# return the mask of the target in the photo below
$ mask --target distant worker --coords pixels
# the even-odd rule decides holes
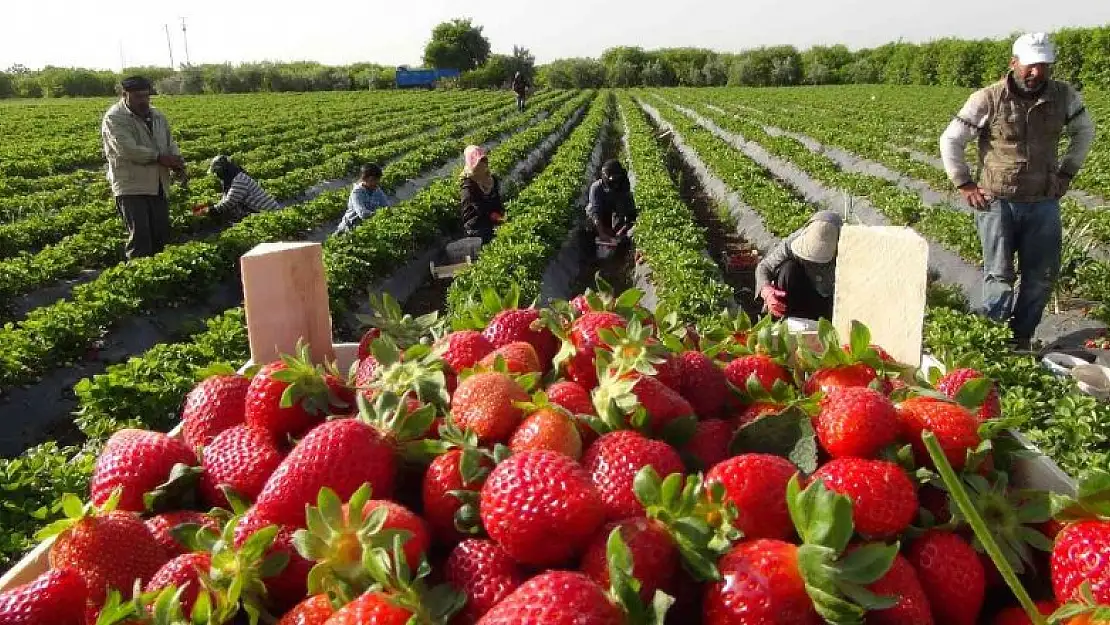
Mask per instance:
[[[278,202],[238,165],[224,155],[219,155],[213,158],[209,168],[209,173],[215,175],[219,181],[223,195],[220,201],[211,207],[207,206],[198,207],[194,212],[198,214],[205,213],[229,217],[236,220],[258,211],[278,209]]]
[[[380,187],[380,180],[384,172],[378,164],[372,163],[363,165],[360,169],[359,179],[353,186],[348,201],[347,208],[336,230],[336,234],[342,234],[352,230],[365,220],[371,217],[378,209],[391,205],[388,197]]]
[[[843,221],[838,212],[822,211],[813,215],[807,223],[773,247],[755,268],[756,292],[764,302],[764,309],[776,318],[793,317],[812,320],[831,319],[835,280],[835,270],[839,236]]]
[[[624,242],[632,232],[638,213],[627,172],[618,160],[610,159],[602,165],[600,177],[589,188],[586,212],[598,238],[604,242]]]
[[[524,112],[525,108],[525,97],[529,86],[527,81],[523,76],[521,72],[517,71],[514,76],[512,82],[512,89],[516,94],[518,111]]]
[[[973,93],[940,137],[940,148],[947,175],[974,212],[984,257],[983,306],[980,313],[996,321],[1010,323],[1016,349],[1028,349],[1060,271],[1062,232],[1059,201],[1082,166],[1094,138],[1094,124],[1075,88],[1051,78],[1056,49],[1045,33],[1024,34],[1013,43],[1009,72],[998,82]],[[974,181],[965,158],[965,146],[975,138],[978,142],[980,181]],[[1065,128],[1070,141],[1063,159],[1058,159],[1058,143]],[[1020,273],[1020,288],[1015,302],[1015,252]]]
[[[172,181],[171,172],[178,175],[183,184],[187,184],[184,160],[172,136],[169,124],[163,113],[151,106],[152,83],[144,77],[132,76],[121,81],[121,100],[108,109],[102,120],[101,133],[104,153],[108,164],[107,174],[118,211],[130,233],[124,251],[128,259],[152,256],[164,249],[170,234],[168,191]]]
[[[461,210],[464,232],[467,237],[481,237],[483,244],[492,240],[495,226],[503,221],[504,209],[500,191],[500,180],[489,170],[488,155],[484,148],[471,144],[464,149],[464,168],[461,180]]]

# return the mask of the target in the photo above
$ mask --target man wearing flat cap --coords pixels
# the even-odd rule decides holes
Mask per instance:
[[[1058,276],[1061,260],[1062,232],[1059,201],[1082,166],[1094,138],[1094,125],[1077,91],[1068,84],[1051,79],[1056,48],[1044,32],[1019,36],[1013,45],[1009,72],[998,82],[973,93],[939,139],[946,173],[975,214],[984,259],[983,315],[1010,324],[1016,349],[1028,349]],[[978,182],[972,176],[964,156],[966,145],[975,138],[979,145]],[[1059,140],[1066,131],[1069,141],[1065,154],[1058,156]],[[1015,300],[1015,254],[1021,283]]]
[[[129,232],[125,250],[128,259],[151,256],[162,250],[167,242],[170,230],[167,194],[171,181],[171,172],[177,173],[184,179],[185,163],[172,136],[168,122],[163,114],[150,105],[152,84],[144,77],[128,77],[121,82],[122,98],[108,110],[103,119],[101,129],[103,148],[108,164],[107,174],[118,210]]]
[[[842,219],[838,213],[831,211],[820,211],[812,216],[807,223],[771,249],[756,267],[756,292],[763,301],[765,310],[775,317],[791,317],[814,320],[832,318],[836,260]]]

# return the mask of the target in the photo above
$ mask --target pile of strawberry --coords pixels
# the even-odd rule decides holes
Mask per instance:
[[[211,370],[184,400],[179,436],[127,429],[112,436],[96,463],[87,504],[70,495],[62,502],[67,517],[42,532],[53,537],[49,571],[25,586],[0,595],[0,625],[108,625],[112,623],[451,624],[797,624],[820,623],[911,624],[1039,623],[1055,611],[1055,622],[1090,623],[1106,618],[1110,595],[1110,475],[1092,475],[1074,499],[1016,488],[1007,473],[1020,449],[1008,436],[996,387],[976,371],[960,367],[930,378],[892,361],[857,324],[847,345],[822,321],[819,345],[799,345],[782,324],[723,314],[705,328],[683,327],[672,314],[649,315],[631,290],[619,296],[593,292],[542,310],[488,293],[466,319],[448,328],[435,314],[413,319],[390,300],[380,300],[351,372],[309,363],[307,349],[244,373]]]

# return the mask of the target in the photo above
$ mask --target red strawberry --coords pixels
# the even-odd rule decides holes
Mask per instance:
[[[887,609],[869,611],[866,617],[866,625],[933,625],[934,622],[929,602],[913,568],[903,556],[896,555],[891,567],[883,577],[876,582],[867,586],[868,590],[877,595],[897,598],[897,604]]]
[[[494,607],[479,621],[479,625],[627,625],[625,615],[610,599],[605,590],[584,574],[566,571],[547,571],[527,581]]]
[[[1023,607],[1017,606],[1012,606],[1002,610],[997,613],[991,623],[991,625],[1034,625]],[[1056,603],[1049,601],[1037,601],[1035,604],[1039,613],[1045,616],[1051,615],[1057,608]],[[1073,620],[1068,622],[1077,625],[1079,624]]]
[[[210,506],[228,508],[229,504],[220,486],[229,487],[247,501],[252,501],[258,497],[269,478],[281,463],[283,456],[269,432],[252,426],[241,425],[226,430],[215,438],[203,454],[203,473],[198,487],[203,500]]]
[[[381,337],[382,333],[380,328],[372,327],[367,330],[362,336],[359,342],[357,350],[357,357],[359,361],[363,360],[372,355],[371,344],[377,340]]]
[[[191,614],[194,605],[202,589],[199,574],[208,574],[211,563],[211,556],[207,553],[189,553],[173,558],[159,569],[144,588],[144,592],[156,592],[172,587],[185,590],[181,596],[181,606],[183,614]]]
[[[684,365],[682,360],[672,354],[668,353],[662,356],[663,361],[654,365],[656,373],[653,377],[669,388],[680,393],[683,387],[684,373]],[[649,342],[658,343],[653,338]]]
[[[178,464],[192,466],[197,464],[196,456],[184,442],[163,433],[133,429],[123,429],[112,435],[98,457],[90,482],[91,500],[96,505],[103,505],[117,488],[123,489],[117,509],[138,512],[145,511],[144,495],[168,481],[173,467]]]
[[[455,515],[465,503],[453,493],[461,491],[473,492],[476,500],[484,481],[485,473],[481,473],[470,481],[465,481],[462,474],[461,460],[464,452],[458,449],[453,449],[433,459],[425,474],[422,487],[423,514],[439,540],[446,544],[452,544],[461,539],[462,535],[455,526]],[[488,471],[492,466],[492,462],[485,455],[479,455],[478,470]]]
[[[372,354],[360,360],[355,376],[355,387],[369,399],[372,400],[376,393],[370,387],[374,381],[380,365],[378,361]]]
[[[633,491],[633,482],[637,473],[646,466],[652,466],[660,477],[665,477],[673,473],[684,473],[684,466],[678,453],[665,442],[649,439],[634,431],[620,430],[602,436],[590,446],[582,460],[582,464],[601,497],[607,520],[614,521],[644,514],[644,509]]]
[[[727,380],[734,386],[742,391],[747,389],[749,379],[754,375],[756,379],[765,390],[770,391],[776,381],[781,381],[785,384],[792,385],[792,380],[790,374],[785,368],[769,356],[764,354],[753,354],[740,357],[728,363],[724,370]]]
[[[733,423],[720,419],[708,419],[697,423],[692,438],[683,446],[682,451],[698,463],[697,470],[707,470],[730,457],[729,446],[735,431]]]
[[[294,546],[294,537],[296,528],[281,525],[266,556],[281,553],[287,554],[289,558],[288,563],[279,574],[264,580],[268,595],[279,613],[291,608],[307,596],[307,580],[314,563],[301,557]],[[242,547],[246,540],[256,532],[273,524],[261,518],[256,507],[250,509],[243,515],[235,529],[233,542],[236,548]]]
[[[1057,601],[1064,603],[1077,599],[1076,592],[1084,581],[1089,582],[1092,595],[1099,604],[1110,604],[1110,521],[1092,520],[1078,521],[1068,525],[1057,535],[1051,557],[1051,573],[1053,588]]]
[[[681,395],[689,402],[700,419],[707,419],[723,417],[730,393],[725,372],[716,365],[714,361],[698,351],[685,351],[679,357],[681,364],[681,383],[679,389]]]
[[[494,372],[486,372],[473,375],[462,381],[451,399],[451,421],[460,428],[474,431],[482,444],[502,443],[507,441],[522,419],[523,411],[514,402],[528,402],[530,398],[525,390],[512,378],[506,374]]]
[[[905,531],[916,516],[918,505],[915,486],[899,465],[890,462],[849,457],[835,459],[825,464],[812,476],[812,480],[822,480],[829,490],[845,495],[853,502],[852,514],[856,531],[863,536],[873,539],[888,539],[893,538]]]
[[[717,564],[722,580],[707,585],[703,605],[704,625],[786,624],[797,625],[820,625],[823,621],[818,615],[799,571],[797,546],[777,540],[757,539],[743,542],[733,547]]]
[[[748,539],[769,538],[786,540],[794,535],[794,527],[787,508],[786,494],[788,481],[799,471],[791,462],[782,457],[766,454],[744,454],[726,460],[711,468],[706,476],[707,483],[721,483],[725,489],[725,500],[737,506],[738,514],[734,524]]]
[[[598,383],[595,361],[595,349],[605,346],[598,333],[603,329],[622,328],[627,327],[627,321],[617,313],[602,311],[587,313],[577,319],[572,323],[568,338],[574,349],[574,356],[565,364],[567,376],[587,389],[593,389]]]
[[[600,384],[594,396],[595,404],[599,415],[605,416],[608,423],[616,425],[631,423],[626,414],[623,420],[619,414],[623,411],[618,407],[623,404],[629,394],[636,398],[628,403],[634,407],[642,407],[648,416],[647,430],[656,435],[662,434],[671,423],[681,418],[693,418],[694,414],[691,405],[682,396],[653,377],[632,374],[622,378],[606,377]]]
[[[975,450],[981,442],[978,433],[979,420],[967,410],[958,404],[927,397],[914,397],[907,399],[896,407],[901,427],[902,439],[912,444],[918,463],[933,466],[920,435],[927,430],[934,433],[948,461],[958,470],[964,467],[968,450]]]
[[[784,405],[772,402],[756,402],[744,408],[733,420],[737,428],[742,427],[764,416],[778,413],[785,409]]]
[[[966,368],[960,368],[949,372],[936,383],[937,390],[949,397],[955,399],[961,388],[970,380],[985,377],[982,373],[974,369]],[[992,383],[983,403],[978,409],[976,416],[982,421],[999,418],[1001,414],[1001,403],[999,393],[996,385]]]
[[[579,384],[570,380],[556,382],[547,387],[545,391],[548,401],[565,409],[573,415],[583,415],[596,416],[596,411],[589,392]],[[587,447],[597,438],[598,434],[584,419],[575,419],[576,424],[580,435],[583,448]]]
[[[580,459],[582,452],[582,442],[575,419],[560,410],[549,407],[542,407],[527,417],[513,433],[508,444],[510,449],[515,453],[528,450],[548,449],[562,453],[576,460]]]
[[[178,543],[171,532],[175,527],[186,524],[203,526],[219,532],[219,524],[212,516],[196,511],[174,511],[155,516],[146,520],[145,524],[169,557],[174,557],[188,553],[186,547]]]
[[[494,468],[482,488],[480,499],[481,519],[490,537],[499,543],[517,562],[539,566],[549,566],[563,563],[582,551],[604,519],[605,507],[587,472],[567,456],[552,451],[528,451],[510,457]]]
[[[410,570],[415,571],[430,547],[431,539],[428,525],[422,518],[400,504],[385,500],[369,500],[364,507],[364,518],[378,508],[386,508],[386,516],[383,528],[387,530],[402,530],[408,532],[410,536],[403,542],[403,550]]]
[[[239,375],[214,375],[206,378],[191,390],[185,399],[181,415],[181,438],[189,449],[207,446],[215,436],[224,430],[242,423],[245,417],[245,401],[250,379]]]
[[[504,310],[495,315],[488,324],[483,333],[495,349],[516,341],[525,341],[532,345],[536,352],[541,366],[546,370],[550,365],[558,350],[558,341],[548,328],[533,329],[532,325],[539,321],[540,311],[532,308]]]
[[[870,385],[876,380],[881,378],[882,391],[888,395],[892,392],[893,388],[889,380],[875,371],[875,369],[863,363],[855,363],[816,370],[806,382],[803,390],[806,395],[812,395],[818,392],[826,393],[833,388],[844,387],[865,387]]]
[[[866,387],[834,387],[821,399],[819,412],[815,424],[816,432],[823,447],[833,458],[849,457],[872,458],[877,456],[882,449],[894,443],[899,435],[900,427],[896,411],[891,401],[883,394]]]
[[[334,613],[334,609],[327,595],[322,594],[312,596],[298,604],[283,616],[277,625],[324,625]]]
[[[326,621],[326,625],[407,625],[414,616],[412,611],[393,602],[389,593],[374,591],[365,593],[347,604]]]
[[[79,573],[69,569],[47,570],[30,583],[13,588],[0,594],[0,623],[7,625],[85,625],[85,608],[87,600],[86,585]]]
[[[494,350],[494,346],[482,333],[475,330],[462,330],[451,333],[438,340],[435,346],[436,351],[446,364],[447,382],[448,393],[453,393],[457,385],[457,374],[462,371],[473,367],[482,359]]]
[[[453,587],[466,595],[467,600],[463,609],[452,622],[457,625],[473,625],[487,612],[520,586],[526,578],[524,573],[501,546],[490,540],[468,539],[460,542],[451,552],[444,566],[445,580]]]
[[[581,315],[592,311],[592,308],[585,294],[580,294],[572,299],[570,302],[571,307],[578,313]]]
[[[587,548],[582,560],[581,570],[601,586],[607,589],[610,585],[609,564],[607,550],[609,536],[614,528],[618,528],[631,556],[634,577],[641,582],[640,598],[649,605],[656,590],[661,590],[674,597],[681,566],[679,552],[671,536],[663,525],[654,519],[635,517],[608,524],[601,529]]]
[[[322,368],[311,364],[307,348],[303,348],[298,357],[287,356],[280,360],[265,365],[256,373],[249,386],[246,398],[245,423],[270,431],[278,441],[282,441],[287,437],[299,438],[330,414],[348,414],[353,411],[353,395],[340,381],[329,374],[324,374]],[[291,387],[292,406],[281,407],[283,397]]]
[[[479,361],[479,366],[489,369],[493,369],[499,357],[503,360],[509,373],[516,375],[532,373],[542,373],[543,369],[535,349],[531,344],[523,341],[516,341],[504,345],[495,349]]]
[[[916,571],[922,587],[931,604],[934,620],[938,623],[957,625],[975,625],[985,598],[985,582],[983,569],[975,550],[955,533],[930,530],[911,544],[906,556]]]

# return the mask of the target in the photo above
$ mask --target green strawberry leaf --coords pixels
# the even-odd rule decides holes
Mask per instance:
[[[791,406],[779,413],[765,416],[743,426],[736,432],[730,445],[730,453],[735,456],[744,453],[764,453],[781,456],[790,460],[805,473],[811,473],[817,469],[818,463],[816,436],[809,416],[801,409],[795,406]]]

